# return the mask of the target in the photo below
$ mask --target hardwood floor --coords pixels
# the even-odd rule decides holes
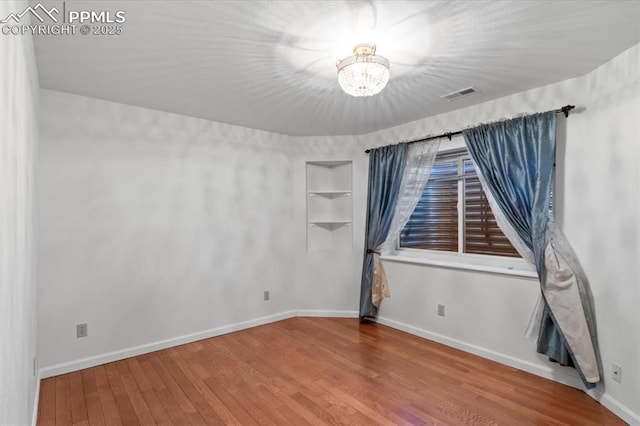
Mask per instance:
[[[392,424],[549,425],[615,425],[624,423],[602,406],[580,391],[512,368],[377,324],[359,324],[357,319],[295,318],[42,380],[38,425],[78,425],[229,424],[252,425]]]

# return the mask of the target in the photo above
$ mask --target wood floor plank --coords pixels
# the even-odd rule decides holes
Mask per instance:
[[[327,318],[294,318],[48,379],[42,380],[38,416],[38,425],[171,425],[233,424],[240,425],[323,425],[327,424],[398,425],[624,425],[622,421],[583,392],[461,351],[377,324],[361,324],[355,319]]]
[[[116,404],[118,408],[118,412],[123,424],[126,425],[136,425],[140,424],[131,400],[128,395],[120,373],[115,363],[109,363],[104,366],[107,378]]]
[[[126,360],[127,365],[132,373],[141,395],[148,408],[150,413],[157,424],[173,424],[177,418],[186,423],[186,419],[182,416],[178,415],[175,410],[170,414],[165,407],[166,406],[157,392],[166,389],[166,388],[157,375],[147,360],[146,362],[143,357],[138,358],[130,358]],[[174,405],[173,409],[178,409]]]
[[[88,419],[89,424],[93,426],[101,426],[105,425],[104,417],[97,385],[95,380],[94,369],[86,369],[81,371],[81,374],[83,389],[85,393],[85,397]]]
[[[271,410],[265,409],[255,391],[255,387],[243,382],[235,392],[228,394],[233,398],[236,403],[240,404],[247,413],[260,425],[277,425],[282,423],[275,420]]]
[[[71,404],[68,385],[69,375],[63,375],[55,377],[56,389],[56,401],[55,406],[56,410],[55,421],[56,425],[66,425],[71,424]]]
[[[41,381],[40,390],[40,400],[43,402],[39,404],[38,413],[38,418],[45,424],[55,424],[56,410],[56,378],[48,378]]]
[[[220,405],[224,406],[229,413],[238,423],[244,425],[256,425],[258,424],[254,418],[248,413],[243,405],[238,403],[227,391],[223,386],[217,386],[214,380],[206,379],[205,383],[216,398]],[[216,405],[218,405],[217,401]]]
[[[170,373],[159,358],[161,352],[155,352],[151,358],[150,356],[150,361],[159,377],[160,377],[165,385],[167,390],[171,396],[172,401],[164,397],[167,393],[163,392],[159,393],[160,398],[168,413],[172,411],[170,407],[175,404],[181,411],[190,424],[204,424],[205,421],[200,414],[194,405],[184,393],[178,384],[173,378]]]
[[[72,424],[82,424],[86,421],[88,425],[88,417],[85,397],[86,393],[83,387],[82,376],[80,370],[75,372],[69,373],[69,394],[71,409]]]
[[[240,421],[240,417],[245,417],[243,411],[237,411],[231,410],[209,386],[202,380],[200,375],[192,368],[192,364],[182,357],[181,352],[174,350],[169,350],[169,355],[179,367],[183,373],[189,380],[200,395],[207,404],[225,424],[248,424]],[[246,419],[250,422],[250,418]]]
[[[133,374],[130,369],[128,360],[123,360],[115,363],[117,368],[120,373],[121,378],[125,391],[128,396],[134,411],[141,425],[154,424],[154,416],[152,415]]]
[[[179,407],[175,400],[172,396],[168,389],[166,388],[155,391],[157,397],[171,421],[171,423],[179,425],[184,424],[189,424],[191,423]]]
[[[221,423],[228,424],[240,424],[237,420],[225,406],[219,400],[215,395],[210,392],[204,383],[192,379],[197,375],[189,373],[187,366],[183,366],[175,353],[175,349],[172,348],[167,350],[161,357],[162,362],[170,371],[174,379],[192,402],[207,424],[217,424]]]
[[[121,417],[112,391],[110,387],[104,366],[98,366],[88,370],[93,370],[97,390],[104,418],[107,425],[121,425],[122,423]]]
[[[142,368],[137,358],[135,357],[124,360],[126,363],[129,370],[133,376],[137,385],[138,389],[142,392],[146,391],[152,388],[151,382],[147,377]]]
[[[140,357],[139,364],[142,371],[145,376],[149,382],[151,388],[157,391],[163,389],[167,389],[164,383],[155,370],[151,364],[150,360],[145,356]]]

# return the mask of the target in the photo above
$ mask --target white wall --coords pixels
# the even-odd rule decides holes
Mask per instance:
[[[291,199],[294,187],[291,141],[279,135],[51,91],[41,91],[41,147],[38,164],[39,216],[39,337],[42,366],[49,366],[222,327],[294,309],[294,254]],[[76,339],[76,323],[88,323],[88,338]],[[263,290],[271,291],[271,301],[263,302]]]
[[[640,425],[640,277],[640,176],[638,169],[640,150],[640,44],[631,49],[589,75],[581,81],[583,98],[576,101],[578,105],[584,105],[586,111],[569,119],[567,126],[568,138],[565,163],[565,231],[580,258],[591,282],[594,294],[598,329],[605,373],[605,391],[635,413],[635,422]],[[622,385],[611,380],[611,363],[623,366]]]
[[[31,36],[11,36],[1,35],[0,40],[0,425],[16,425],[29,424],[31,420],[36,382],[34,374],[33,361],[36,356],[36,297],[34,275],[34,259],[32,253],[33,229],[33,180],[35,153],[37,142],[37,108],[38,82]],[[0,16],[4,17],[11,12],[18,12],[27,6],[26,2],[2,1],[0,5]]]
[[[638,161],[640,149],[640,46],[639,44],[587,75],[368,135],[373,140],[400,141],[457,129],[522,113],[548,110],[572,103],[578,107],[566,121],[566,145],[558,147],[559,220],[579,257],[590,280],[595,300],[598,330],[604,367],[604,385],[599,389],[606,393],[604,402],[609,405],[620,404],[619,410],[630,412],[625,420],[640,422],[640,336],[639,248],[639,192]],[[564,374],[575,375],[573,370],[552,364],[536,353],[534,343],[525,339],[523,334],[538,291],[538,281],[385,261],[385,266],[391,286],[392,298],[385,301],[380,312],[382,320],[446,342],[490,355],[497,359],[566,381],[578,383]],[[610,379],[612,362],[624,367],[621,385]],[[446,305],[446,318],[436,316],[436,306],[440,303]],[[364,166],[358,172],[366,175]]]

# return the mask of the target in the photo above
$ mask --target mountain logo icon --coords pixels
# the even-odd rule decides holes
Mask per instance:
[[[40,23],[44,23],[44,19],[43,16],[47,16],[54,22],[58,22],[57,18],[54,14],[58,15],[59,10],[55,7],[48,9],[40,3],[34,6],[30,6],[20,13],[10,13],[4,20],[0,20],[0,24],[4,24],[13,19],[16,23],[19,23],[25,15],[30,14],[40,21]]]

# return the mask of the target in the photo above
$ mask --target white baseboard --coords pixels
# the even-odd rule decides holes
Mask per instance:
[[[297,316],[295,311],[288,311],[282,313],[271,315],[216,328],[151,343],[94,356],[75,360],[55,365],[45,367],[40,370],[40,378],[46,378],[116,361],[131,357],[164,349],[237,331],[286,319]]]
[[[627,423],[631,426],[640,426],[640,415],[634,412],[624,405],[608,394],[604,393],[598,398],[596,398],[600,403]]]
[[[565,374],[549,367],[544,367],[528,361],[520,359],[469,343],[432,332],[387,318],[379,317],[377,322],[390,327],[470,353],[516,368],[550,380],[583,390],[584,388],[578,375]],[[624,421],[633,426],[640,426],[640,416],[608,394],[597,388],[585,393],[597,400],[605,407]]]
[[[296,316],[303,317],[327,317],[350,318],[358,318],[359,314],[358,311],[326,310],[296,310]]]

